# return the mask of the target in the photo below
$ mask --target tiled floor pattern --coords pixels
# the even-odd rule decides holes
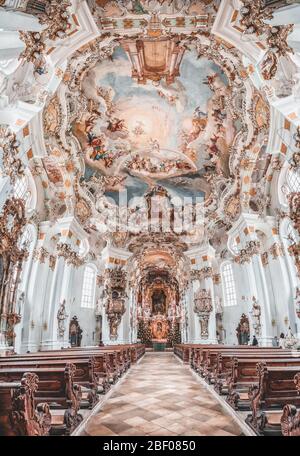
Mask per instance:
[[[173,354],[174,353],[147,353],[138,365],[133,366],[126,377],[103,406],[87,423],[81,435],[104,436],[137,436],[141,435],[156,436],[224,436],[241,435],[241,430],[231,417],[225,413],[221,406],[209,391],[196,380],[187,366],[182,365]]]

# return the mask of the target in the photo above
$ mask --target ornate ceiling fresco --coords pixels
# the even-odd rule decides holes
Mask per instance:
[[[266,102],[251,83],[238,51],[209,33],[219,6],[219,1],[189,2],[128,2],[104,1],[89,4],[94,16],[101,25],[102,33],[99,38],[74,53],[64,75],[64,85],[44,110],[44,132],[47,146],[53,152],[64,149],[73,155],[72,166],[76,192],[76,207],[89,232],[117,231],[111,223],[120,190],[126,189],[128,199],[145,196],[155,189],[169,197],[192,197],[191,204],[199,203],[204,215],[206,230],[200,227],[184,233],[183,241],[193,245],[216,234],[221,237],[239,215],[241,206],[240,159],[248,150],[263,147],[268,134],[269,114]],[[54,179],[56,187],[61,180],[60,171],[54,169],[57,156],[51,165],[51,159],[43,163]],[[131,247],[131,234],[123,237],[123,246]],[[137,214],[134,224],[140,224]],[[108,236],[115,242],[115,234]],[[118,235],[118,245],[122,244]]]

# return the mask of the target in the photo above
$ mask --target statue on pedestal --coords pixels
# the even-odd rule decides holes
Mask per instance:
[[[172,319],[173,317],[173,310],[171,306],[169,306],[168,311],[168,319]]]
[[[288,331],[284,340],[284,347],[288,349],[296,348],[298,344],[299,341],[298,340],[293,334],[290,327],[289,327]]]
[[[69,332],[70,343],[72,347],[79,347],[81,346],[82,332],[83,332],[79,324],[77,316],[74,316],[71,321],[70,323]]]
[[[242,314],[238,327],[236,328],[236,332],[238,340],[238,344],[241,345],[248,345],[248,344],[250,337],[249,319],[248,318],[245,314]]]
[[[58,327],[58,336],[61,338],[63,338],[65,333],[65,321],[68,317],[65,307],[66,303],[66,302],[65,298],[61,304],[60,304],[57,315]]]
[[[18,298],[17,303],[16,310],[19,315],[21,315],[22,312],[24,307],[25,299],[25,293],[26,292],[22,291]]]
[[[253,322],[253,328],[256,336],[260,336],[261,332],[261,324],[260,320],[261,316],[261,308],[257,301],[255,297],[253,296],[252,300],[253,302],[251,314],[252,314]]]
[[[149,319],[151,316],[151,311],[149,307],[145,307],[144,312],[144,317],[145,319]]]

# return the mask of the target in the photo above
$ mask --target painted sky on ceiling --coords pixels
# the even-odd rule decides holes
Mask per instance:
[[[158,184],[163,185],[171,195],[186,196],[204,196],[203,190],[197,185],[203,174],[203,164],[205,145],[198,142],[187,148],[187,140],[194,128],[194,120],[207,116],[208,103],[213,94],[210,88],[205,82],[208,76],[217,73],[225,83],[226,78],[212,61],[202,57],[198,59],[195,51],[186,51],[180,67],[180,75],[173,84],[169,85],[163,80],[157,85],[149,81],[143,86],[133,80],[131,63],[122,47],[117,47],[111,59],[97,64],[83,85],[86,95],[95,99],[95,89],[98,95],[105,93],[113,107],[109,117],[123,120],[124,131],[114,132],[108,131],[107,121],[108,101],[98,96],[98,111],[102,114],[93,127],[93,135],[105,136],[105,146],[112,155],[117,151],[116,158],[111,160],[110,167],[107,172],[111,175],[127,175],[125,183],[129,196],[142,196],[149,187]],[[85,179],[96,172],[90,161],[86,166]],[[186,164],[175,170],[170,164],[176,162]],[[144,170],[147,166],[158,171],[146,174]],[[114,192],[109,192],[109,196],[114,196]],[[124,154],[118,151],[127,150]],[[181,174],[180,169],[185,169]],[[186,176],[182,180],[181,175]]]

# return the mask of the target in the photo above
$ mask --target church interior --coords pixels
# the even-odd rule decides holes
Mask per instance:
[[[0,436],[300,436],[300,0],[0,0]]]

